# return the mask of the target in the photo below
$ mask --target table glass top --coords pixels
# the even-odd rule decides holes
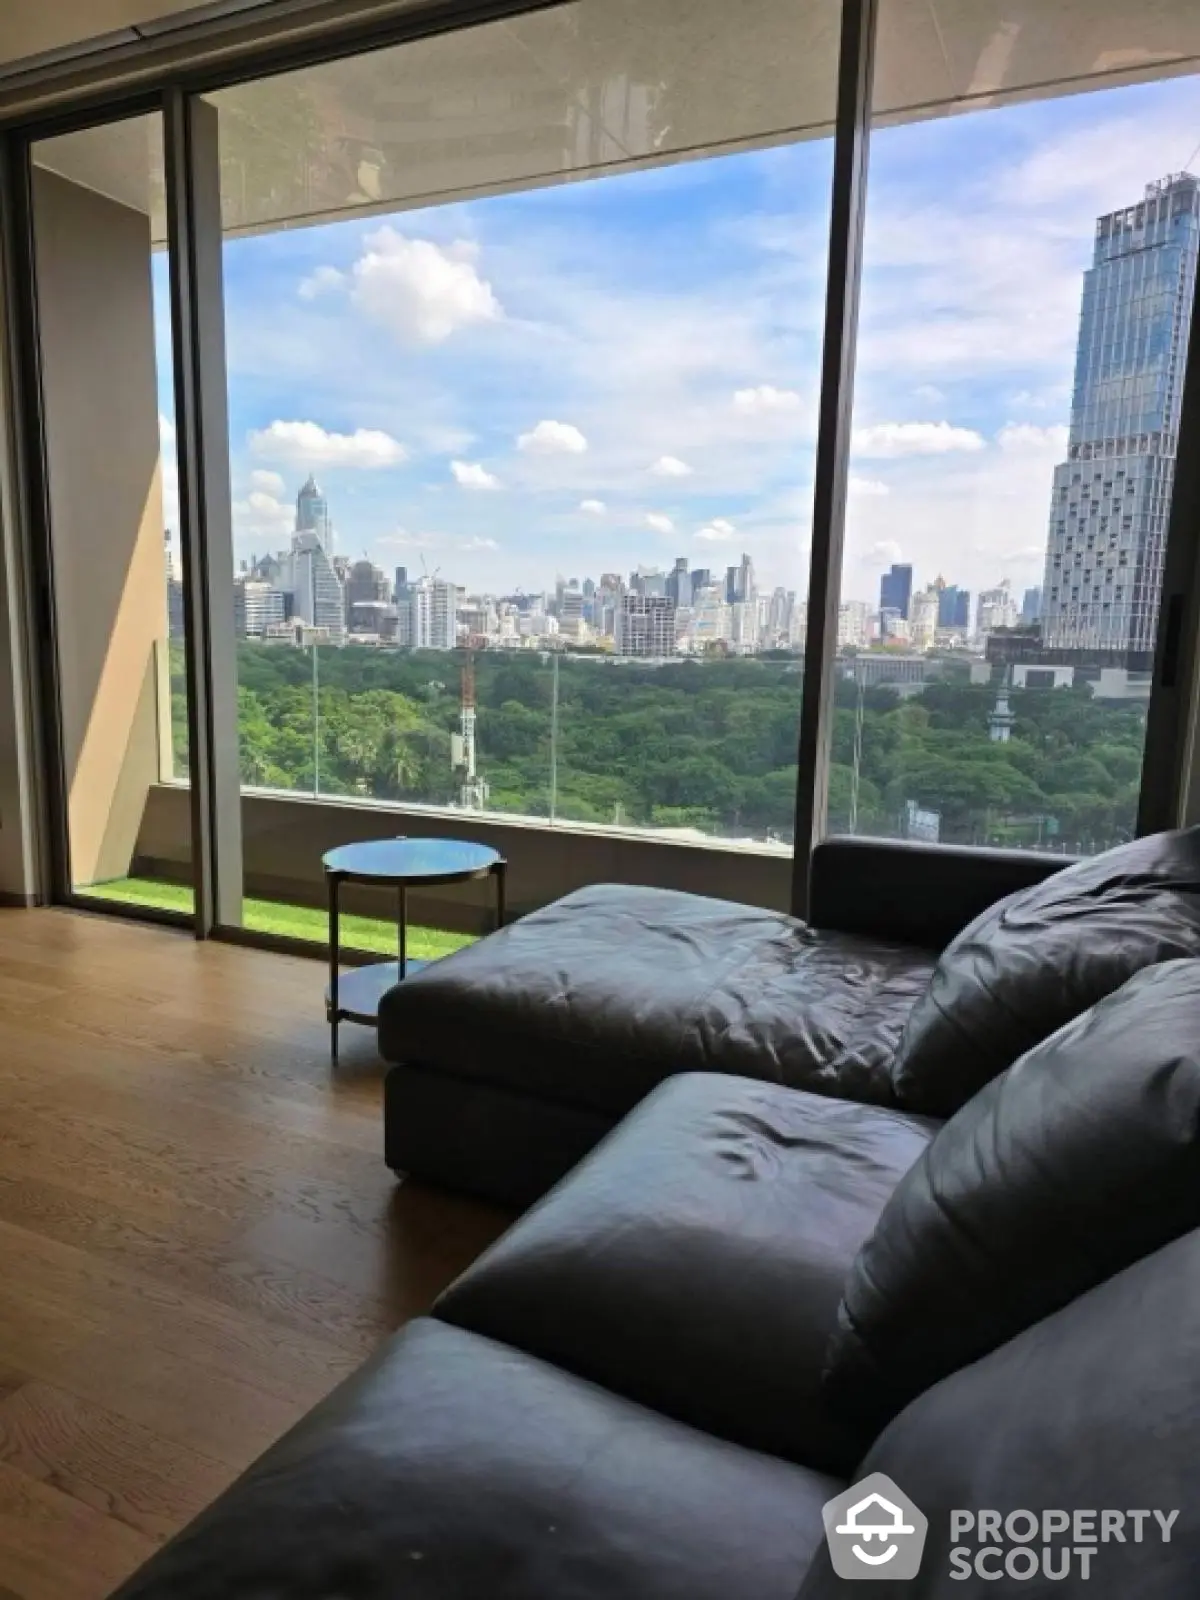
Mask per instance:
[[[489,847],[468,841],[428,838],[400,838],[375,840],[345,845],[329,852],[322,858],[326,871],[347,873],[357,877],[375,877],[399,881],[418,881],[424,878],[444,878],[459,874],[464,876],[483,871],[501,860],[500,853]]]

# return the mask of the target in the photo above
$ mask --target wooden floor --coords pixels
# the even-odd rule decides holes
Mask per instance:
[[[59,910],[0,911],[0,1600],[99,1600],[405,1320],[421,1310],[505,1225],[499,1212],[395,1181],[381,1160],[381,1069],[369,1031],[347,1026],[338,1074],[330,1072],[320,963],[194,940],[181,933]]]

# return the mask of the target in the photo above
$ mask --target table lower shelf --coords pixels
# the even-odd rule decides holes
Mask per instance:
[[[377,1023],[379,1003],[383,995],[400,981],[398,961],[389,961],[345,970],[338,975],[338,1015],[340,1019],[370,1025]],[[406,964],[406,977],[411,977],[416,972],[429,965],[429,961],[409,959]],[[330,991],[327,987],[325,996],[327,1021],[333,1021]]]

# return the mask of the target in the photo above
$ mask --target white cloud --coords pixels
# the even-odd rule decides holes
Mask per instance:
[[[699,530],[695,535],[698,540],[715,543],[725,543],[733,541],[738,537],[734,525],[725,519],[717,518]]]
[[[450,424],[414,422],[414,430],[421,449],[432,454],[463,457],[474,442],[475,436],[465,428]]]
[[[586,452],[588,444],[584,434],[574,425],[553,420],[542,420],[531,430],[520,435],[517,440],[518,448],[524,452],[534,454],[580,454]]]
[[[917,386],[913,391],[914,397],[928,403],[939,404],[946,398],[944,392],[934,384],[925,383]]]
[[[902,551],[900,544],[894,540],[883,540],[875,543],[867,553],[867,561],[872,565],[880,567],[888,567],[901,561]]]
[[[366,237],[364,253],[353,266],[351,298],[358,307],[403,340],[436,345],[466,327],[493,322],[503,318],[503,309],[490,284],[477,271],[478,248],[464,240],[444,248],[429,240],[409,238],[387,225]]]
[[[250,450],[256,455],[314,470],[319,466],[370,469],[392,467],[403,462],[408,454],[398,441],[385,432],[360,428],[349,434],[331,432],[311,421],[274,420],[267,428],[250,432],[249,439]]]
[[[803,404],[802,396],[797,392],[765,384],[737,390],[733,397],[734,409],[746,415],[760,415],[783,412],[787,413],[799,411]]]
[[[450,465],[451,472],[455,480],[461,487],[471,490],[491,491],[500,488],[500,479],[489,471],[481,464],[454,459]]]
[[[160,411],[158,419],[160,439],[160,444],[164,449],[173,448],[176,440],[176,429],[173,420]]]
[[[1069,429],[1064,425],[1037,426],[1033,424],[1009,422],[996,435],[999,448],[1006,453],[1023,452],[1041,452],[1065,459],[1069,438]]]
[[[284,492],[286,487],[284,478],[279,473],[266,469],[255,469],[250,474],[250,483],[254,489],[275,497],[281,496]]]
[[[476,536],[460,542],[457,546],[459,550],[466,552],[472,552],[493,551],[499,548],[498,542],[491,538]]]
[[[309,275],[302,279],[297,288],[297,293],[301,299],[310,301],[326,294],[336,292],[344,287],[346,280],[345,274],[338,269],[331,266],[324,265],[318,267]]]
[[[655,462],[650,469],[651,474],[657,477],[669,479],[675,479],[684,478],[692,475],[694,470],[690,465],[677,457],[669,455],[663,455]]]
[[[887,459],[916,455],[938,455],[955,452],[976,452],[985,448],[985,442],[981,434],[973,430],[954,426],[944,422],[887,422],[871,425],[854,430],[852,450],[860,456]]]
[[[235,535],[242,540],[264,540],[273,542],[285,539],[294,529],[295,517],[294,508],[281,500],[272,492],[262,489],[253,489],[245,499],[234,501],[232,507]]]
[[[379,546],[389,548],[418,549],[435,549],[444,542],[438,535],[426,533],[415,533],[401,527],[378,537],[374,542]]]
[[[579,511],[590,516],[605,516],[607,508],[605,502],[598,499],[590,498],[580,502]]]
[[[869,497],[883,497],[888,495],[892,492],[887,484],[879,480],[851,474],[848,481],[849,493]]]
[[[670,517],[662,513],[654,512],[647,512],[644,518],[646,526],[656,532],[667,534],[674,531],[674,522]]]

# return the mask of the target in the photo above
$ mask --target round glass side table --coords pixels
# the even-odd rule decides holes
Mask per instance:
[[[495,849],[470,842],[444,839],[402,837],[349,844],[332,850],[323,857],[329,909],[330,982],[326,993],[326,1015],[331,1027],[331,1054],[335,1063],[338,1056],[338,1024],[344,1020],[375,1026],[380,1000],[389,989],[430,963],[407,956],[407,892],[410,887],[452,884],[486,878],[495,879],[495,927],[503,927],[505,916],[506,861]],[[342,883],[357,882],[396,887],[398,895],[397,960],[374,963],[340,972],[339,896]]]

